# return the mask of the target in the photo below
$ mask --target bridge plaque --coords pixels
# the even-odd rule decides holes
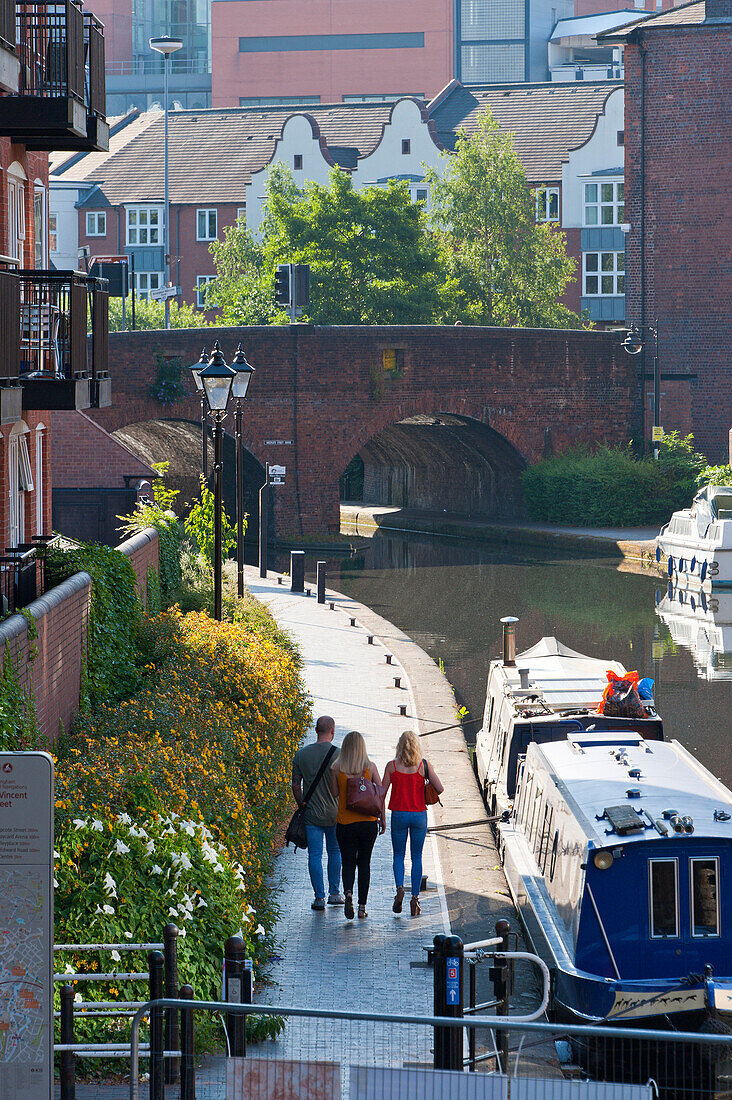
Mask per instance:
[[[33,752],[0,752],[0,1100],[51,1100],[53,1076],[53,843],[54,769],[50,754]]]

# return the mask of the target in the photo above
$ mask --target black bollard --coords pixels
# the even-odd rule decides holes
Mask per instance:
[[[503,954],[497,953],[494,957],[494,964],[489,970],[489,976],[493,983],[495,1000],[499,1002],[495,1015],[509,1017],[509,995],[510,991],[508,961]],[[508,1073],[508,1057],[509,1035],[507,1029],[502,1029],[497,1035],[499,1049],[501,1057],[501,1069],[503,1073]],[[502,941],[501,946],[502,950],[508,950],[510,926],[507,920],[502,919],[496,922],[495,931]]]
[[[446,938],[443,945],[445,969],[445,996],[446,1006],[445,1015],[454,1018],[463,1017],[464,979],[463,981],[464,963],[463,942],[458,936],[451,936]],[[447,1062],[446,1068],[463,1071],[463,1029],[451,1028],[446,1036]]]
[[[164,1100],[164,1010],[158,1006],[150,1010],[150,1100]],[[151,1001],[161,1000],[164,996],[164,957],[162,952],[156,950],[148,952],[149,982],[149,996]]]
[[[245,966],[245,946],[242,938],[238,936],[228,938],[225,945],[225,999],[227,1003],[241,1004],[243,1000],[243,973]],[[242,1014],[226,1013],[226,1029],[229,1042],[230,1056],[235,1057],[243,1057],[245,1052],[244,1047],[245,1018]]]
[[[180,1079],[181,1084],[180,1095],[180,1100],[195,1100],[195,1054],[194,1031],[194,1014],[192,1009],[182,1009],[181,1014],[181,1054],[182,1052]],[[191,985],[184,985],[180,990],[180,1000],[193,1000],[194,994]]]
[[[62,1044],[74,1044],[74,991],[72,985],[62,985],[60,992],[60,1040]],[[63,1051],[60,1056],[60,1094],[61,1100],[75,1100],[75,1056],[73,1051]]]
[[[304,593],[304,580],[305,552],[300,550],[291,551],[290,560],[291,592],[296,593]]]
[[[165,969],[165,997],[169,999],[176,999],[178,990],[178,972],[177,951],[178,929],[175,924],[170,923],[165,926],[163,933]],[[165,1051],[179,1051],[179,1017],[176,1009],[165,1009]],[[179,1058],[170,1058],[165,1060],[165,1084],[176,1084],[179,1078]]]
[[[325,604],[326,586],[326,561],[318,561],[316,569],[317,597],[318,604]]]
[[[446,1016],[445,985],[445,965],[444,944],[447,937],[443,934],[437,934],[433,940],[434,1016],[441,1017]],[[446,1058],[446,1028],[437,1026],[434,1029],[434,1069],[447,1069]]]

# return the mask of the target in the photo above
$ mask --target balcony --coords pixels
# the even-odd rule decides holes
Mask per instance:
[[[111,403],[111,383],[108,371],[108,298],[106,281],[69,271],[20,270],[13,275],[19,285],[18,334],[18,377],[23,388],[23,408],[29,410],[75,410],[106,407]]]
[[[0,89],[12,93],[18,93],[20,65],[16,52],[15,0],[0,0]]]
[[[16,93],[0,98],[0,133],[24,144],[30,149],[53,150],[107,150],[109,130],[105,115],[104,39],[102,24],[90,13],[85,13],[77,0],[15,0],[17,19],[17,53],[20,64],[20,79]]]

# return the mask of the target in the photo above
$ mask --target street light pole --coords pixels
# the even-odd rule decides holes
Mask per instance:
[[[163,36],[158,38],[150,38],[149,43],[151,48],[163,55],[164,59],[164,228],[163,238],[164,254],[164,284],[166,289],[170,284],[170,238],[169,229],[170,215],[169,192],[169,113],[168,90],[169,63],[170,55],[184,46],[182,40],[168,36]],[[166,296],[164,301],[165,317],[165,328],[170,329],[170,299]]]
[[[243,418],[243,404],[254,369],[247,361],[240,343],[232,362],[232,367],[236,372],[236,377],[232,387],[232,394],[235,399],[236,482],[237,532],[237,591],[240,598],[244,596],[244,485],[242,424]]]
[[[658,319],[654,325],[631,326],[622,342],[622,346],[627,353],[634,356],[639,354],[644,349],[643,332],[648,331],[654,339],[653,380],[654,392],[653,427],[654,459],[659,460],[660,444],[659,431],[661,427],[660,406],[661,397],[660,388],[659,331]],[[644,424],[645,424],[645,370],[643,370],[643,376]]]
[[[210,414],[214,422],[214,549],[213,560],[214,582],[214,618],[220,622],[222,615],[222,522],[223,500],[223,422],[237,373],[227,365],[217,340],[207,364],[199,373],[200,379],[204,389]]]

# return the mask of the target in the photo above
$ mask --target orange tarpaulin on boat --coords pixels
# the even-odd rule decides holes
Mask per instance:
[[[619,717],[644,717],[644,712],[638,694],[639,672],[634,670],[619,676],[611,670],[607,670],[606,675],[609,682],[603,693],[602,699],[597,709],[598,713]]]

